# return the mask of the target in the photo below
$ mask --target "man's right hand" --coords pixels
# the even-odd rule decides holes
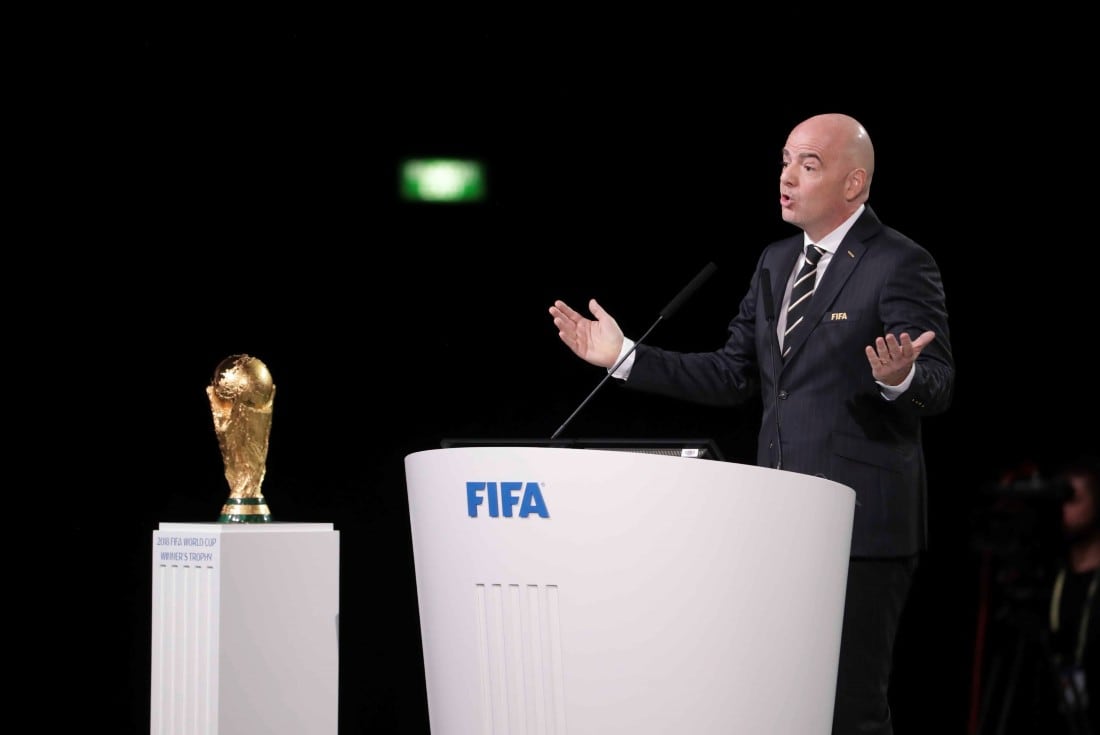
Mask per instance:
[[[589,308],[596,320],[588,319],[560,300],[555,301],[549,309],[560,338],[574,353],[591,364],[610,369],[617,361],[624,342],[624,336],[615,319],[601,307],[595,299],[590,299]]]

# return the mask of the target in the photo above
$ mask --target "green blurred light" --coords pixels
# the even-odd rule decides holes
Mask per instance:
[[[474,202],[484,199],[486,187],[484,169],[480,162],[473,160],[447,159],[410,159],[403,162],[401,168],[401,194],[407,200],[427,202]]]

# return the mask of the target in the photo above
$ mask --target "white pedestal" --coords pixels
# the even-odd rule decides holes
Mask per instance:
[[[151,735],[292,735],[337,734],[338,701],[339,532],[329,523],[271,523],[262,524],[162,523],[152,538],[152,608]]]

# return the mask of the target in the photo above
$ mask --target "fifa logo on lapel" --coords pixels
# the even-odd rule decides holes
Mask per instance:
[[[849,319],[846,312],[834,312],[830,314],[830,321],[840,321]]]

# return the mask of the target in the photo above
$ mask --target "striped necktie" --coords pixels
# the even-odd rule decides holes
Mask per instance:
[[[786,358],[790,350],[790,336],[801,325],[815,289],[817,264],[824,251],[815,245],[809,245],[806,250],[806,259],[793,284],[786,317],[786,330],[784,334],[784,346],[783,357]]]

